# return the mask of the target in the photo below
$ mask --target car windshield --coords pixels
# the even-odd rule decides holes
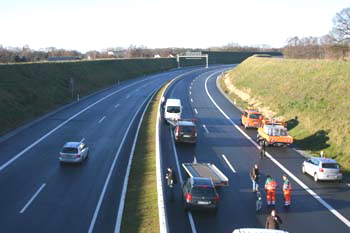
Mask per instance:
[[[268,127],[268,131],[267,129],[269,135],[274,136],[287,136],[287,131],[285,129],[278,127],[270,127],[269,129]]]
[[[258,118],[262,115],[260,114],[250,114],[250,118],[255,119],[260,119]]]
[[[180,107],[178,106],[168,106],[167,108],[167,112],[170,113],[180,113]]]
[[[191,126],[183,126],[179,129],[182,129],[179,131],[186,133],[193,133],[195,129],[195,127]]]
[[[192,195],[195,196],[202,196],[206,197],[211,198],[215,196],[215,192],[213,188],[211,187],[193,187],[191,191]]]
[[[76,148],[75,148],[66,147],[62,149],[62,152],[65,153],[78,153],[78,149]]]
[[[339,169],[339,165],[336,163],[322,163],[322,168],[328,168],[335,169]]]

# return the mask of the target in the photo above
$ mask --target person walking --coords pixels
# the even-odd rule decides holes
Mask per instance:
[[[171,188],[177,183],[176,175],[175,174],[172,168],[173,167],[168,167],[167,170],[166,175],[165,177],[167,181],[167,185]]]
[[[272,214],[268,216],[266,220],[265,227],[267,229],[280,229],[280,225],[282,224],[282,219],[277,215],[276,210],[272,210],[271,213]]]
[[[284,182],[283,185],[283,192],[285,201],[284,206],[287,207],[291,205],[291,195],[292,187],[290,182],[287,176],[286,175],[282,175],[284,176],[282,177]]]
[[[265,184],[265,188],[267,195],[267,204],[268,206],[275,205],[276,203],[276,194],[277,182],[269,175],[267,175],[267,178]]]
[[[259,185],[258,185],[260,173],[259,172],[259,168],[257,164],[256,163],[252,169],[251,169],[250,173],[250,177],[252,181],[252,186],[253,184],[252,188],[253,192],[257,192],[258,191]]]

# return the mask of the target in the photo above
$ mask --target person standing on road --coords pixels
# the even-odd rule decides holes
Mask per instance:
[[[177,181],[176,176],[172,168],[173,167],[168,167],[167,170],[166,175],[165,177],[167,181],[167,185],[171,188],[175,185],[176,185]]]
[[[275,205],[276,201],[276,194],[277,182],[269,175],[267,175],[267,178],[265,184],[265,188],[267,195],[267,204],[268,206]]]
[[[290,182],[286,175],[283,175],[283,181],[284,179],[283,188],[283,192],[285,201],[284,206],[287,207],[291,205],[291,195],[292,187]]]
[[[256,164],[255,164],[250,173],[250,177],[252,181],[253,187],[252,186],[253,192],[257,192],[259,187],[258,183],[260,174],[259,171],[258,165]]]
[[[277,215],[275,210],[272,210],[271,213],[271,215],[267,217],[266,223],[265,224],[265,228],[268,229],[280,229],[280,224],[282,224],[282,219]]]

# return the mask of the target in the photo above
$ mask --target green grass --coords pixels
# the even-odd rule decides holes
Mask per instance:
[[[122,223],[121,232],[130,233],[154,233],[159,232],[159,223],[156,176],[155,138],[155,134],[157,119],[158,106],[164,87],[157,94],[151,103],[145,115],[137,142],[136,148],[132,163],[130,174]]]
[[[163,71],[177,66],[175,59],[129,59],[127,60],[112,60],[90,61],[66,62],[54,62],[23,64],[6,64],[0,65],[0,132],[1,135],[58,107],[75,100],[78,93],[81,97],[115,84],[117,80],[122,81],[143,75]],[[75,82],[75,90],[74,97],[72,99],[69,82],[72,77]]]
[[[289,126],[290,132],[296,139],[295,144],[301,149],[306,150],[317,155],[320,150],[324,150],[327,157],[336,158],[347,171],[350,172],[350,114],[349,110],[350,104],[350,63],[342,61],[320,60],[306,60],[282,59],[251,57],[246,60],[236,68],[228,72],[226,76],[220,80],[220,84],[226,92],[230,94],[231,98],[236,99],[240,99],[229,91],[223,82],[227,79],[237,88],[247,93],[260,104],[252,105],[257,108],[262,107],[267,107],[276,113],[277,116],[283,116],[285,120],[289,120]],[[243,103],[244,107],[247,107],[247,103]]]

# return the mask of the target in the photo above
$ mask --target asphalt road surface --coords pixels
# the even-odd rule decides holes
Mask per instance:
[[[1,188],[0,197],[0,233],[47,233],[114,232],[119,204],[120,197],[130,151],[140,117],[148,100],[155,91],[168,81],[182,74],[198,70],[206,71],[208,69],[195,67],[170,71],[122,82],[119,86],[112,87],[83,99],[79,102],[70,105],[26,127],[0,143],[0,184]],[[90,148],[89,158],[82,164],[59,165],[58,154],[63,144],[68,141],[84,141]]]
[[[283,221],[282,228],[292,233],[314,232],[321,233],[335,232],[340,233],[350,232],[350,188],[346,183],[328,182],[315,183],[312,177],[302,174],[301,167],[304,158],[291,148],[268,148],[268,157],[261,160],[259,150],[254,142],[256,138],[256,129],[245,130],[240,124],[241,112],[236,108],[221,94],[216,85],[217,74],[235,66],[223,66],[203,72],[195,72],[180,78],[171,85],[165,94],[166,98],[180,98],[183,106],[183,118],[198,118],[198,141],[196,146],[183,144],[174,145],[172,132],[170,126],[161,121],[160,126],[160,144],[163,174],[168,166],[175,167],[179,182],[187,178],[185,172],[181,167],[181,163],[192,161],[214,163],[229,179],[230,186],[219,189],[220,199],[219,208],[217,214],[198,211],[184,212],[180,182],[175,187],[175,201],[169,201],[170,194],[164,179],[165,195],[165,210],[169,232],[194,233],[228,233],[237,228],[250,227],[264,227],[266,218],[269,211],[266,206],[265,192],[263,190],[263,209],[258,214],[255,210],[255,195],[252,191],[252,185],[248,173],[255,163],[259,164],[261,174],[260,187],[263,187],[267,175],[269,174],[277,180],[278,185],[276,209]],[[289,177],[293,187],[292,198],[292,206],[288,209],[283,208],[282,177],[286,172]]]

